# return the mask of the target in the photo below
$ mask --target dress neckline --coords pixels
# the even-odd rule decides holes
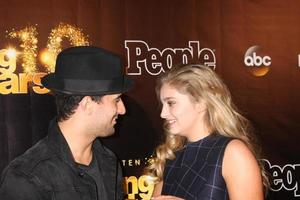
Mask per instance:
[[[186,145],[186,147],[190,146],[194,146],[197,145],[198,147],[198,144],[204,141],[205,141],[211,137],[218,135],[214,132],[213,132],[200,139],[196,141],[191,142],[187,142]]]

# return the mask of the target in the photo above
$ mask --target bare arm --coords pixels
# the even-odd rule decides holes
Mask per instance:
[[[160,182],[155,185],[155,186],[152,197],[151,199],[154,200],[184,200],[182,199],[174,196],[166,195],[161,195],[163,183],[163,181]]]
[[[161,195],[162,188],[163,184],[163,181],[162,181],[158,183],[154,186],[154,190],[152,196],[152,197],[156,197],[160,195]]]
[[[263,186],[262,182],[261,171],[256,159],[252,153],[248,148],[242,141],[238,140],[233,140],[227,145],[225,152],[223,162],[222,174],[226,183],[230,199],[233,200],[241,200],[239,199],[248,200],[263,200]]]

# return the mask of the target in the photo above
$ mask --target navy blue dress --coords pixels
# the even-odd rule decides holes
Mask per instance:
[[[232,138],[225,137],[217,134],[212,134],[196,142],[187,143],[187,145],[181,150],[176,153],[176,160],[167,160],[163,178],[164,184],[162,190],[162,195],[173,195],[188,200],[228,200],[229,198],[225,182],[222,175],[222,163],[225,149],[227,145]]]

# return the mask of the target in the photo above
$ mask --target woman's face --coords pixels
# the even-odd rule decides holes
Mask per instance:
[[[162,104],[161,116],[165,121],[168,131],[172,134],[184,136],[190,141],[196,141],[201,138],[201,136],[206,127],[204,125],[204,116],[206,112],[206,107],[204,103],[201,103],[192,101],[190,97],[186,94],[181,93],[175,88],[165,83],[160,90],[160,100]]]

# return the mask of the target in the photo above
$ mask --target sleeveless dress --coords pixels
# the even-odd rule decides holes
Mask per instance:
[[[226,146],[233,138],[229,138],[218,134],[212,134],[198,141],[189,143],[181,150],[176,152],[176,160],[167,160],[164,172],[162,194],[165,195],[172,195],[188,200],[228,200],[229,198],[225,182],[222,175],[222,165],[224,153]]]

